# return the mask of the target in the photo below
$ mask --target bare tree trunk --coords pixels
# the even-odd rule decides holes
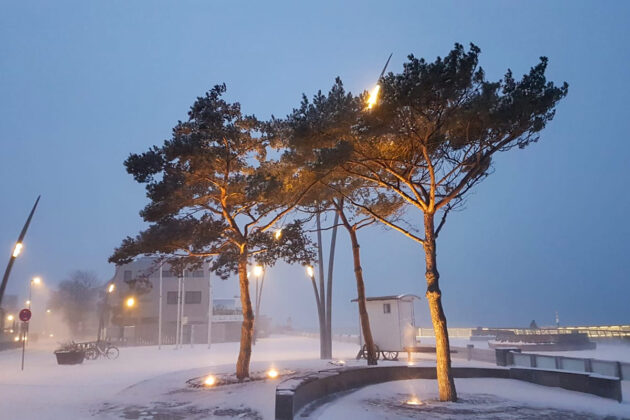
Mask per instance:
[[[328,263],[328,273],[326,295],[326,313],[325,317],[326,321],[326,352],[325,356],[330,359],[332,359],[332,295],[333,273],[337,231],[337,225],[339,221],[339,215],[336,211],[335,213],[332,232],[329,258]]]
[[[367,350],[367,361],[368,365],[377,365],[376,351],[371,331],[368,313],[367,314],[366,303],[365,289],[360,258],[360,247],[355,230],[351,228],[348,231],[350,235],[352,246],[354,269],[356,281],[358,300],[359,313],[363,336]]]
[[[326,330],[325,307],[324,273],[322,240],[321,229],[321,223],[320,214],[319,211],[316,215],[317,238],[318,258],[319,291],[320,296],[319,297],[320,305],[319,309],[320,349],[320,359],[326,359],[326,336],[327,338]]]
[[[439,275],[436,263],[436,243],[434,221],[434,214],[426,212],[424,216],[425,234],[424,248],[425,252],[426,274],[427,289],[426,296],[430,310],[432,322],[434,328],[436,343],[436,364],[439,395],[441,401],[457,401],[457,395],[451,369],[450,349],[446,318],[443,309],[441,301],[441,292],[439,286]]]
[[[251,356],[254,316],[249,291],[249,283],[247,275],[247,251],[244,247],[239,255],[238,266],[239,281],[243,319],[241,331],[240,349],[236,367],[236,375],[239,381],[249,377],[249,368]]]

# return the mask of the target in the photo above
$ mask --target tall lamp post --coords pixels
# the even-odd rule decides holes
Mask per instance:
[[[258,334],[258,326],[260,309],[262,290],[264,283],[264,275],[265,271],[262,265],[257,265],[253,267],[253,273],[256,279],[255,284],[255,309],[253,342],[255,345]]]
[[[315,296],[317,307],[319,319],[320,329],[320,333],[323,337],[324,332],[325,324],[324,314],[322,304],[320,300],[320,296],[318,292],[317,285],[315,279],[315,274],[314,270],[311,265],[306,266],[306,271],[308,276],[311,280]]]
[[[115,283],[109,283],[106,290],[101,311],[97,336],[97,342],[100,342],[102,338],[102,332],[105,327],[105,315],[108,310],[108,303],[109,295],[114,292],[115,288]]]
[[[1,306],[3,297],[10,273],[15,260],[20,254],[22,250],[23,246],[23,241],[33,216],[41,196],[38,197],[31,211],[14,247],[3,277],[2,281],[0,284],[0,306]]]

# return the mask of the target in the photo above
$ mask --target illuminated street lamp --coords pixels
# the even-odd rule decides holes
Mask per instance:
[[[15,244],[15,246],[12,255],[15,258],[17,258],[21,252],[23,247],[23,243],[19,242]]]
[[[12,321],[14,320],[14,316],[12,315],[8,315],[7,318],[8,321]]]
[[[116,284],[112,283],[108,286],[107,292],[108,290],[108,293],[112,293],[115,289],[115,285]]]
[[[34,276],[29,283],[29,298],[26,303],[28,305],[28,309],[31,309],[32,299],[32,287],[33,285],[38,286],[42,284],[42,278],[38,276]]]
[[[132,308],[135,306],[136,302],[134,297],[128,297],[125,302],[125,304],[128,308]]]
[[[376,86],[371,90],[367,101],[367,109],[372,109],[377,102],[379,93],[381,87],[379,83],[377,82]],[[393,53],[388,57],[388,58],[382,71],[378,79],[380,81],[384,74],[391,58]]]
[[[282,234],[282,229],[279,229],[275,231],[274,236],[276,240],[279,240],[281,238]]]

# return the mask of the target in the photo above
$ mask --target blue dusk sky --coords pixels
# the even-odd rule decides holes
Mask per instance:
[[[562,325],[630,323],[630,238],[628,181],[630,69],[630,1],[390,2],[356,1],[284,2],[140,1],[3,1],[0,14],[0,254],[4,265],[37,194],[43,197],[10,280],[7,293],[25,295],[28,279],[39,273],[51,288],[75,269],[93,270],[104,283],[115,273],[107,258],[125,235],[134,235],[144,226],[137,212],[147,203],[143,188],[126,173],[122,163],[131,152],[141,152],[169,137],[172,126],[185,116],[194,99],[219,82],[228,84],[228,99],[240,102],[244,111],[262,118],[285,115],[299,104],[301,94],[327,90],[339,75],[349,90],[358,93],[373,86],[387,56],[393,52],[389,70],[399,72],[409,53],[432,60],[449,52],[455,42],[476,44],[482,49],[481,64],[490,80],[500,78],[509,67],[519,77],[543,56],[549,56],[548,79],[571,84],[568,95],[536,145],[502,154],[495,159],[495,173],[474,190],[463,211],[451,215],[437,245],[445,309],[451,326],[519,326],[535,319],[539,325],[551,325],[558,310]],[[413,293],[424,297],[424,258],[420,246],[394,232],[375,227],[359,232],[368,295]],[[290,316],[299,327],[315,327],[315,303],[302,267],[277,266],[268,271],[261,311],[281,322]],[[356,327],[355,288],[348,237],[340,231],[334,287],[334,326],[340,331]],[[424,298],[418,308],[417,324],[429,325]],[[228,296],[236,291],[236,277],[218,286]],[[409,219],[421,224],[421,214],[409,212]]]

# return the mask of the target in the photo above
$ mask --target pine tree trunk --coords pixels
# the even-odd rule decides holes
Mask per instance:
[[[238,270],[243,320],[241,330],[240,348],[236,368],[236,375],[239,381],[249,377],[249,368],[251,356],[252,342],[253,333],[254,317],[249,291],[249,283],[247,275],[247,250],[242,250],[238,262]]]
[[[439,275],[436,263],[436,243],[434,221],[434,215],[430,213],[425,213],[424,217],[425,231],[425,241],[424,245],[425,255],[427,289],[426,296],[430,310],[432,322],[434,328],[436,344],[436,364],[439,395],[441,401],[457,401],[457,395],[451,369],[450,348],[447,327],[447,323],[441,301],[441,292],[439,286]]]
[[[359,313],[363,337],[367,348],[367,359],[368,365],[377,365],[377,361],[375,347],[370,327],[369,318],[366,307],[366,302],[365,289],[360,258],[360,247],[355,230],[351,228],[348,228],[351,240],[353,256],[354,269],[356,281],[358,299]]]

